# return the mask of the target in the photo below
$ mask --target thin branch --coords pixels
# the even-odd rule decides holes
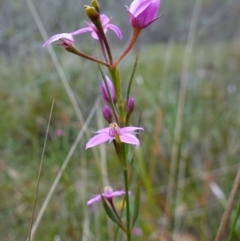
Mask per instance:
[[[177,169],[178,156],[179,152],[181,137],[183,117],[184,108],[185,104],[186,90],[188,79],[189,65],[190,67],[192,53],[195,39],[196,30],[202,4],[202,0],[196,0],[195,3],[191,21],[188,36],[183,63],[181,78],[181,84],[179,92],[177,111],[176,120],[176,124],[174,132],[174,137],[172,149],[170,170],[169,179],[168,183],[169,183],[167,194],[166,204],[168,204],[167,210],[168,209],[172,200],[173,193],[173,189],[171,183],[175,182],[174,181]],[[178,220],[174,220],[174,226],[177,227],[179,223]],[[180,164],[180,169],[182,169],[182,164]]]
[[[226,228],[229,218],[231,211],[233,207],[234,201],[238,192],[239,186],[240,188],[240,168],[238,168],[238,173],[237,171],[236,177],[234,181],[230,195],[228,201],[227,206],[225,210],[219,227],[215,241],[219,241],[222,240],[222,237]]]
[[[35,194],[33,208],[31,222],[29,232],[29,236],[28,241],[31,241],[31,235],[33,223],[35,212],[36,204],[38,193],[39,186],[41,173],[42,169],[43,160],[45,152],[46,146],[47,141],[48,137],[50,123],[52,116],[53,109],[54,105],[54,99],[52,102],[49,118],[46,132],[42,154],[39,169],[37,183]]]
[[[39,212],[36,220],[32,228],[32,233],[30,238],[32,238],[34,235],[41,220],[44,213],[53,194],[70,160],[76,148],[80,141],[88,126],[88,125],[93,117],[99,105],[100,99],[98,98],[95,103],[95,104],[90,113],[80,132],[79,133],[72,146],[57,175],[47,195]],[[29,241],[29,238],[26,240]]]

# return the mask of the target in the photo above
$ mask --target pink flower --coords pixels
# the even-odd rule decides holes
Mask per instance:
[[[105,34],[106,34],[108,29],[110,29],[115,32],[115,33],[120,40],[122,39],[122,34],[119,28],[115,25],[109,23],[110,21],[110,20],[106,15],[102,14],[100,17],[103,29]],[[94,39],[98,39],[98,31],[94,24],[86,22],[86,23],[88,26],[88,27],[80,29],[74,32],[70,33],[73,36],[85,33],[87,32],[91,32],[91,34]]]
[[[148,26],[160,17],[161,16],[157,16],[158,11],[160,6],[160,0],[134,0],[131,4],[129,8],[127,6],[127,10],[132,27],[139,29],[142,29],[147,27]]]
[[[132,231],[134,235],[138,236],[142,236],[143,232],[141,228],[137,227],[134,227]]]
[[[114,103],[117,101],[116,96],[116,94],[114,86],[112,82],[108,77],[109,76],[105,76],[106,81],[111,95],[112,99]],[[110,103],[110,99],[107,91],[107,88],[103,80],[102,79],[101,87],[103,99],[107,102]]]
[[[127,127],[119,128],[117,124],[115,123],[111,123],[109,127],[101,129],[96,132],[97,135],[90,139],[86,145],[86,149],[93,147],[106,142],[109,141],[109,143],[115,139],[116,138],[116,134],[118,134],[121,141],[122,142],[130,144],[139,146],[140,144],[139,140],[132,134],[136,133],[133,131],[139,130],[143,130],[143,128],[141,127]]]
[[[98,39],[98,31],[94,25],[95,24],[89,23],[86,24],[90,27],[88,27],[80,29],[71,33],[63,33],[52,36],[47,42],[42,45],[42,47],[46,47],[52,43],[56,41],[59,41],[58,44],[59,45],[65,48],[67,48],[71,46],[74,42],[73,36],[82,34],[86,32],[92,32],[92,36],[94,39]],[[105,35],[108,29],[108,28],[115,32],[115,33],[120,40],[122,37],[121,31],[120,30],[116,25],[110,24],[109,25],[110,19],[105,15],[100,15],[101,21]]]
[[[125,191],[113,191],[113,189],[109,186],[108,186],[104,188],[104,192],[102,194],[103,197],[108,200],[111,201],[113,197],[115,197],[125,195]],[[101,195],[99,195],[101,194],[97,195],[93,198],[88,201],[87,204],[88,206],[96,202],[99,202],[101,199]]]
[[[64,133],[62,129],[56,129],[55,131],[55,135],[59,137],[62,136],[63,136]]]
[[[52,43],[56,41],[58,41],[58,45],[63,47],[66,48],[70,47],[74,42],[73,36],[71,34],[67,33],[60,33],[62,34],[58,34],[51,37],[47,42],[42,45],[42,47],[46,47]]]

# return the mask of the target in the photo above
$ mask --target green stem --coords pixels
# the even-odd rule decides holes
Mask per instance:
[[[106,38],[106,36],[104,32],[102,30],[102,37],[104,38],[102,38],[106,48],[108,54],[110,65],[114,64],[113,63],[113,61],[110,47]]]
[[[233,238],[235,231],[236,224],[238,220],[238,218],[240,214],[240,199],[239,197],[237,208],[235,217],[231,228],[230,235],[228,239],[228,241],[232,241],[233,239]]]
[[[119,123],[120,127],[123,127],[124,125],[124,108],[122,98],[122,94],[121,81],[119,73],[117,68],[109,68],[109,69],[114,86],[117,98],[118,109],[119,111]]]
[[[123,229],[124,229],[124,228],[121,218],[117,212],[112,200],[113,199],[109,200],[108,200],[111,206],[113,211],[118,219],[120,224],[121,224]]]
[[[129,194],[128,177],[128,170],[126,169],[124,169],[124,181],[125,185],[126,201],[126,210],[127,226],[127,240],[130,241],[131,239],[131,232],[130,215],[130,211],[129,198]]]
[[[130,92],[132,84],[136,69],[138,61],[138,54],[136,54],[136,58],[134,64],[133,71],[131,77],[129,81],[127,93],[127,102],[125,103],[128,103]]]
[[[99,21],[95,21],[93,22],[96,27],[97,28],[99,32],[99,36],[103,41],[107,51],[109,59],[110,65],[114,64],[113,63],[113,61],[110,47],[107,40],[106,36],[103,29],[101,21],[97,20]]]
[[[130,216],[130,212],[129,193],[129,188],[128,173],[126,157],[125,147],[124,143],[121,143],[120,139],[118,134],[116,134],[116,140],[115,144],[117,154],[119,158],[120,163],[123,168],[124,181],[125,189],[126,210],[126,217],[127,223],[126,227],[127,241],[131,241],[131,229]]]
[[[102,50],[103,55],[106,62],[107,63],[108,63],[108,59],[107,58],[104,44],[101,37],[98,35],[99,39],[100,46]]]
[[[136,57],[134,65],[133,70],[131,77],[129,81],[127,93],[127,96],[125,105],[125,109],[127,109],[129,98],[132,84],[136,69],[138,61],[138,54],[136,54]],[[127,113],[125,120],[125,126],[129,125],[128,124],[129,119],[132,113]]]
[[[118,67],[117,66],[128,53],[131,50],[139,36],[141,32],[141,29],[133,28],[133,31],[132,38],[128,46],[127,47],[117,60],[114,64],[114,67]]]
[[[108,67],[109,67],[109,64],[103,61],[88,55],[80,51],[77,48],[76,49],[74,45],[69,46],[71,47],[66,48],[67,51],[72,53],[81,57],[92,61],[105,66]]]

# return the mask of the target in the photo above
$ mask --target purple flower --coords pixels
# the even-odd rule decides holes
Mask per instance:
[[[97,135],[91,138],[86,145],[86,149],[90,148],[95,146],[106,142],[109,141],[109,143],[115,139],[116,138],[116,134],[118,134],[121,141],[122,142],[130,144],[139,146],[140,144],[139,140],[132,134],[136,133],[133,131],[139,130],[143,130],[143,128],[141,127],[127,127],[119,128],[117,124],[115,123],[111,123],[109,127],[101,129],[96,132]]]
[[[67,33],[61,33],[63,34],[58,34],[51,37],[47,42],[42,45],[42,47],[46,47],[52,43],[56,41],[58,41],[58,45],[63,47],[66,48],[70,47],[74,42],[73,36],[71,34]]]
[[[125,191],[113,191],[113,189],[109,186],[108,186],[104,188],[104,192],[102,194],[103,197],[108,200],[111,201],[113,197],[115,197],[125,195]],[[99,195],[101,194],[97,195],[93,198],[88,201],[87,204],[88,206],[96,202],[99,202],[101,199],[101,195]]]
[[[63,136],[64,133],[62,129],[56,129],[55,131],[55,135],[59,137],[62,136]]]
[[[106,80],[111,96],[114,103],[117,101],[116,96],[115,90],[114,86],[112,82],[108,77],[109,76],[105,76]],[[107,88],[103,80],[102,79],[101,87],[103,99],[107,102],[110,103],[110,99],[107,91]]]
[[[119,28],[115,25],[109,23],[110,21],[110,20],[106,15],[102,14],[100,17],[104,33],[106,34],[107,30],[110,29],[115,32],[115,33],[120,40],[122,39],[122,34]],[[73,36],[85,33],[87,32],[91,32],[91,34],[94,39],[98,39],[98,31],[94,24],[86,22],[86,23],[88,26],[88,27],[80,29],[74,32],[70,33]]]
[[[86,32],[92,32],[92,37],[96,39],[98,39],[98,31],[95,26],[95,25],[91,23],[87,23],[88,27],[80,29],[71,33],[63,33],[52,36],[47,42],[42,45],[42,47],[46,47],[52,43],[59,40],[58,45],[63,47],[66,48],[70,47],[74,42],[73,36],[82,34]],[[100,15],[102,25],[105,35],[108,29],[108,28],[115,32],[115,33],[120,40],[122,38],[122,34],[119,28],[115,25],[109,23],[110,21],[110,19],[105,15]]]
[[[143,232],[141,228],[137,227],[134,227],[132,231],[134,235],[138,236],[142,236]]]
[[[139,29],[142,29],[147,27],[148,26],[160,17],[161,16],[157,16],[158,11],[160,6],[160,0],[134,0],[131,4],[129,8],[127,6],[127,10],[132,27]]]

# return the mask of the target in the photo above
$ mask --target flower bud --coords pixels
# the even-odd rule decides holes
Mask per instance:
[[[96,7],[91,7],[86,5],[84,6],[85,8],[85,12],[89,19],[93,22],[95,22],[95,21],[100,19],[100,15],[99,14],[95,8]]]
[[[134,0],[128,9],[128,7],[127,6],[127,11],[129,16],[130,24],[131,24],[133,28],[142,29],[146,28],[148,26],[160,17],[161,16],[157,16],[158,11],[160,6],[160,0]]]
[[[103,115],[106,120],[110,123],[112,122],[112,116],[113,118],[112,113],[112,111],[106,104],[103,108]]]
[[[131,96],[129,96],[128,103],[128,107],[127,111],[129,114],[133,112],[134,110],[135,102],[133,97]]]
[[[109,76],[104,76],[106,77],[106,81],[111,95],[113,102],[116,103],[116,95],[114,87],[112,81],[107,77]],[[108,94],[107,88],[103,80],[102,81],[101,85],[102,95],[104,100],[109,103],[111,102]]]
[[[56,41],[57,41],[57,45],[58,45],[65,48],[66,49],[71,47],[72,45],[73,47],[74,40],[72,35],[68,33],[60,33],[62,34],[58,34],[53,36],[46,42],[42,46],[42,47],[46,47],[52,43]]]
[[[97,0],[92,0],[91,2],[91,6],[95,8],[98,13],[100,12],[100,9],[99,4]]]

